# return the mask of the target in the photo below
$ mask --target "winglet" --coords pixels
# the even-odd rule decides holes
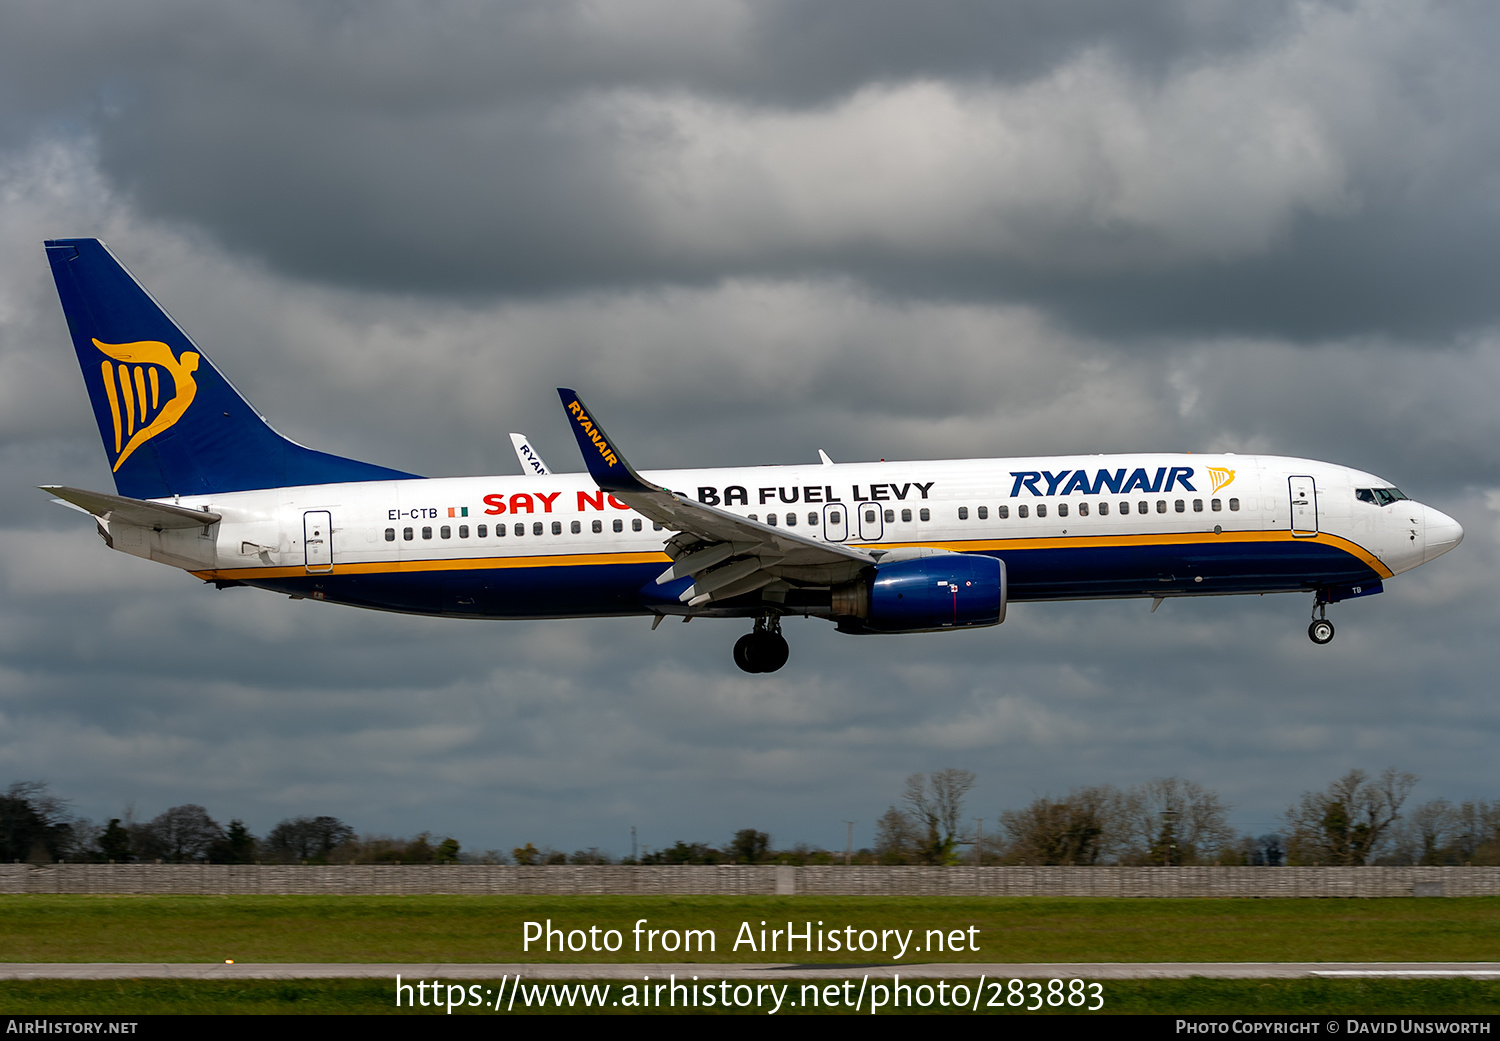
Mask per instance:
[[[557,388],[589,473],[601,489],[612,492],[659,492],[663,489],[641,478],[624,458],[576,393],[569,388]]]

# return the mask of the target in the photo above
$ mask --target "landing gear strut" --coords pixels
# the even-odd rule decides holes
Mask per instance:
[[[1334,626],[1326,618],[1327,601],[1322,591],[1315,595],[1314,618],[1308,629],[1309,638],[1317,645],[1326,645],[1333,639],[1335,632]]]
[[[779,615],[762,615],[756,619],[753,631],[740,638],[734,646],[733,655],[736,666],[748,673],[770,673],[778,670],[788,661],[789,645],[781,633]]]

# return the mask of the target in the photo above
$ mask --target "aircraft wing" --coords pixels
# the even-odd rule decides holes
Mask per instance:
[[[182,507],[62,486],[40,486],[41,490],[57,495],[57,500],[80,508],[97,517],[155,530],[205,527],[221,520],[221,514],[211,512],[190,510]]]
[[[656,580],[660,584],[691,575],[694,583],[679,596],[690,607],[764,590],[768,600],[791,585],[831,585],[847,581],[875,563],[875,557],[865,550],[818,540],[745,518],[645,480],[632,468],[575,392],[562,387],[558,390],[589,472],[598,486],[649,519],[677,532],[664,547],[675,563]]]

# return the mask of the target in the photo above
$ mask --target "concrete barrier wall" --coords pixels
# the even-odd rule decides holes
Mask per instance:
[[[906,895],[1112,897],[1382,897],[1500,895],[1500,867],[1100,867],[584,866],[307,866],[251,865],[65,864],[38,867],[0,864],[0,894],[145,894],[268,895],[317,894],[384,895],[446,894],[465,895]]]

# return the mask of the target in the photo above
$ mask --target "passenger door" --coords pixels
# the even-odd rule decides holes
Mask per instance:
[[[1294,475],[1289,478],[1289,488],[1291,531],[1294,537],[1311,537],[1318,535],[1319,527],[1316,487],[1314,477],[1307,475]]]
[[[308,572],[330,572],[333,566],[331,516],[330,511],[306,511],[304,515],[304,532],[305,566]]]

